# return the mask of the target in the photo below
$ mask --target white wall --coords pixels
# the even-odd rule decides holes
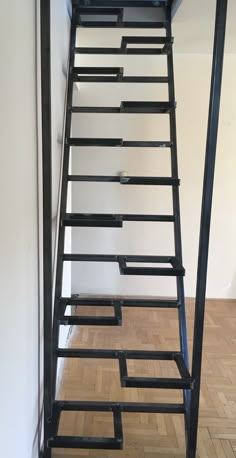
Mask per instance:
[[[1,365],[0,394],[1,415],[0,424],[0,456],[6,458],[37,458],[38,386],[38,279],[37,168],[36,107],[36,70],[35,27],[36,23],[35,2],[28,0],[17,1],[13,0],[10,5],[6,2],[1,3],[0,28],[1,57],[0,114],[1,146],[0,161],[1,178],[0,183],[0,205],[1,215],[0,238],[0,283],[1,297],[0,354]]]
[[[39,339],[42,339],[42,311],[39,306],[38,231],[38,161],[37,128],[37,97],[36,76],[40,76],[40,70],[36,73],[36,3],[31,0],[13,1],[10,6],[6,3],[1,5],[0,34],[1,51],[0,118],[1,142],[0,167],[1,172],[0,187],[0,207],[2,218],[0,230],[0,252],[1,256],[0,271],[1,306],[0,343],[1,374],[0,387],[1,418],[0,423],[0,456],[6,458],[38,458],[38,423],[40,406],[39,393],[42,389],[42,382],[39,378]],[[69,33],[69,0],[60,3],[60,9],[56,1],[52,2],[52,58],[53,162],[53,216],[56,221],[61,154],[61,139],[63,124],[63,117]],[[66,284],[70,294],[70,270],[66,275]],[[70,237],[66,240],[70,247]]]
[[[187,270],[186,281],[186,291],[188,296],[193,296],[195,291],[196,267],[196,260],[198,245],[200,211],[206,136],[210,76],[211,70],[211,55],[178,55],[176,61],[176,86],[178,105],[177,116],[178,124],[179,154],[181,183],[182,223],[185,266]],[[236,70],[236,54],[226,54],[225,59],[218,144],[214,195],[209,264],[209,269],[207,293],[208,297],[227,298],[236,298],[236,286],[235,273],[236,267],[234,241],[236,229],[236,215],[234,211],[235,182],[234,173],[236,164],[235,147],[236,117],[236,95],[234,77]]]
[[[194,0],[182,0],[173,21],[173,27],[175,39],[175,48],[178,53],[201,54],[212,53],[212,46],[215,22],[216,0],[198,0],[197,2]],[[227,34],[225,47],[226,53],[236,53],[236,32],[235,28],[236,6],[235,0],[228,0],[227,29]]]
[[[209,97],[211,63],[212,59],[211,55],[202,55],[176,54],[175,58],[179,161],[180,166],[184,264],[187,270],[186,281],[186,295],[195,296],[196,273],[200,207]],[[233,147],[236,126],[234,78],[236,71],[236,54],[227,54],[225,61],[225,67],[222,100],[221,122],[219,136],[213,215],[208,288],[207,293],[209,297],[236,297],[235,270],[234,235],[236,227],[236,216],[233,211],[233,175],[236,163]],[[72,242],[73,252],[91,253],[144,254],[173,254],[173,232],[171,224],[155,223],[125,223],[123,229],[81,228],[73,229]],[[171,195],[169,189],[148,187],[125,187],[118,184],[74,183],[72,189],[72,207],[74,212],[128,212],[167,213],[171,211]],[[72,170],[74,174],[118,174],[122,171],[126,171],[130,174],[169,175],[169,150],[147,150],[100,148],[73,148]],[[121,277],[117,265],[103,264],[74,263],[72,267],[72,293],[174,295],[176,291],[174,279],[161,278],[143,278]],[[169,140],[167,117],[160,115],[102,115],[82,114],[74,115],[73,136],[115,137],[129,139],[144,139]],[[83,105],[96,105],[119,106],[121,100],[166,100],[167,95],[163,86],[145,85],[107,85],[79,84],[80,93],[74,102]],[[121,56],[95,56],[91,57],[81,56],[80,61],[81,65],[102,66],[125,66],[125,74],[166,75],[165,58]],[[88,35],[87,31],[82,29],[79,33],[79,42],[81,46],[102,46],[106,44],[109,32],[109,46],[120,46],[120,30],[97,32],[93,31]]]

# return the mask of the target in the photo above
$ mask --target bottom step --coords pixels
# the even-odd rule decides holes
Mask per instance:
[[[185,413],[185,408],[183,404],[157,403],[133,403],[123,402],[119,403],[86,401],[55,401],[53,405],[53,410],[51,426],[51,437],[48,442],[48,448],[67,448],[90,449],[123,449],[123,441],[122,420],[121,413],[126,412],[133,413],[137,412],[146,413],[160,413],[183,414]],[[69,411],[74,412],[78,411],[111,412],[113,413],[114,429],[114,438],[106,437],[95,437],[73,436],[64,436],[58,435],[58,431],[60,423],[60,419],[62,411]]]

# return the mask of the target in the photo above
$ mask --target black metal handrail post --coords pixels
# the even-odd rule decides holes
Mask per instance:
[[[60,202],[60,220],[61,222],[66,212],[68,189],[68,182],[67,178],[69,169],[70,151],[70,146],[68,142],[71,133],[72,113],[70,109],[73,99],[73,88],[74,84],[72,76],[73,66],[74,68],[76,36],[76,8],[73,1],[72,4],[72,13],[70,37],[69,54],[68,81],[66,107],[66,117],[63,150],[63,163],[61,187]],[[59,330],[58,317],[59,309],[58,305],[62,294],[63,274],[63,263],[62,256],[64,252],[65,236],[65,227],[61,224],[59,228],[59,234],[57,248],[57,254],[56,275],[54,305],[53,322],[52,341],[52,393],[53,399],[55,399],[56,393],[57,359],[56,353],[59,342]]]
[[[207,139],[204,178],[202,204],[200,234],[198,264],[196,296],[194,333],[193,344],[192,375],[195,381],[195,386],[191,398],[189,417],[189,425],[187,451],[187,458],[195,458],[196,454],[197,435],[199,408],[200,384],[201,374],[202,352],[204,321],[205,303],[207,275],[210,230],[214,177],[219,117],[222,80],[224,53],[225,36],[227,12],[227,0],[217,0],[216,11],[215,31],[211,88]]]
[[[187,368],[189,365],[188,347],[187,338],[187,327],[186,322],[185,301],[184,284],[183,277],[176,277],[177,292],[177,296],[179,304],[179,324],[180,346]],[[180,219],[180,207],[179,188],[176,186],[172,188],[173,208],[173,212],[175,216],[174,230],[175,248],[175,255],[182,265],[183,262],[182,249],[181,220]],[[171,110],[170,115],[170,136],[172,144],[171,149],[171,163],[172,177],[177,179],[179,175],[178,173],[177,138],[176,115],[175,110]],[[168,87],[169,95],[169,101],[175,103],[174,65],[173,54],[172,48],[167,57],[167,62],[169,83]],[[167,32],[167,36],[172,37],[171,14],[171,9],[169,7],[167,17],[168,21]]]
[[[188,341],[187,336],[187,326],[186,319],[185,300],[184,281],[183,277],[178,276],[176,279],[178,307],[179,328],[180,346],[181,351],[183,354],[184,360],[187,368],[189,368]],[[175,254],[182,266],[183,263],[182,248],[181,222],[180,213],[180,200],[178,187],[172,187],[173,208],[173,212],[175,216],[174,230],[175,248]],[[170,138],[172,143],[171,150],[171,162],[172,176],[178,178],[178,164],[177,141],[177,136],[176,115],[175,110],[172,110],[170,114]],[[172,48],[167,57],[167,61],[169,84],[168,83],[169,91],[169,100],[175,103],[175,89],[173,49]],[[168,25],[167,28],[167,36],[172,37],[172,8],[169,6],[167,14]],[[189,390],[184,390],[184,401],[186,412],[189,404]],[[187,431],[187,425],[186,414],[185,417],[185,431]]]
[[[52,353],[52,229],[51,225],[52,219],[52,169],[51,146],[51,75],[50,36],[50,0],[41,0],[40,7],[41,56],[41,92],[42,114],[42,167],[43,209],[43,303],[44,325],[44,380],[43,384],[44,392],[44,458],[50,458],[51,452],[47,447],[49,424],[51,418],[52,400],[52,367],[51,363]]]

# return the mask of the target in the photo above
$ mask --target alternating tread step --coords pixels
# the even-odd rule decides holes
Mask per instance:
[[[104,297],[99,297],[80,295],[74,295],[71,297],[60,297],[60,306],[64,309],[67,305],[76,306],[90,306],[94,307],[103,306],[114,306],[114,304],[118,304],[122,307],[128,307],[157,308],[178,308],[179,304],[178,300],[168,299],[139,298],[123,297],[118,299],[113,297],[110,298],[106,296]]]
[[[113,409],[118,409],[122,412],[137,413],[171,413],[180,414],[185,413],[185,409],[183,404],[167,403],[150,403],[128,402],[113,402],[91,401],[54,401],[54,413],[57,414],[63,411],[93,411],[106,412],[113,411]]]
[[[115,8],[136,7],[163,7],[171,6],[172,0],[80,0],[79,7],[79,11],[82,6],[85,12],[92,8],[96,9],[99,15],[102,7],[107,9],[114,10]],[[73,0],[76,6],[79,1]]]
[[[136,413],[141,412],[139,413],[184,414],[185,410],[184,404],[164,403],[152,403],[118,402],[75,401],[54,401],[52,412],[51,431],[50,438],[48,442],[48,447],[54,448],[109,449],[123,449],[122,412]],[[67,412],[110,412],[113,414],[114,434],[113,438],[98,437],[66,436],[58,435],[58,431],[60,426],[61,413],[66,411]]]
[[[86,297],[78,295],[74,295],[71,297],[61,297],[58,302],[59,311],[58,318],[58,325],[70,325],[93,326],[122,326],[122,307],[139,308],[162,308],[175,309],[179,308],[179,304],[178,300],[164,299],[150,299],[146,298],[142,299],[124,298],[120,299],[114,298],[108,298]],[[76,315],[66,315],[66,310],[67,306],[77,307],[79,310],[84,307],[100,307],[98,306],[113,308],[114,312],[114,316],[79,316],[78,311]]]
[[[93,326],[122,326],[122,316],[121,305],[120,301],[113,301],[111,305],[114,310],[114,316],[86,316],[70,315],[66,315],[66,307],[73,304],[68,304],[68,301],[60,299],[59,304],[59,309],[58,324],[63,325],[70,325]],[[81,306],[82,304],[77,303],[77,306]],[[73,303],[73,298],[71,300]]]
[[[130,147],[135,148],[133,147],[144,148],[171,148],[173,144],[171,141],[139,141],[133,140],[129,141],[118,138],[70,138],[65,141],[69,146],[94,147]]]
[[[77,9],[77,13],[80,15],[91,16],[112,16],[123,17],[123,8],[121,7],[117,8],[119,7],[113,8],[115,7],[104,7],[100,8],[96,7],[83,7],[79,6]],[[82,1],[81,4],[82,5],[83,5]]]
[[[168,21],[142,21],[126,20],[124,12],[124,7],[163,7],[167,7],[167,2],[162,2],[147,0],[139,0],[135,2],[128,0],[119,1],[117,0],[113,0],[112,5],[110,1],[93,2],[86,0],[86,2],[80,3],[80,6],[76,10],[76,20],[77,26],[83,27],[110,28],[116,27],[121,28],[155,28],[153,29],[167,28]]]
[[[128,176],[124,176],[120,175],[116,176],[84,175],[68,175],[68,181],[79,182],[86,182],[115,183],[119,183],[123,185],[149,185],[172,186],[179,186],[180,182],[179,178],[165,177],[158,177]]]
[[[72,358],[95,359],[116,359],[119,361],[120,379],[122,387],[145,388],[181,389],[191,389],[193,386],[193,381],[185,364],[182,354],[179,352],[162,351],[120,350],[112,350],[70,349],[63,349],[61,348],[57,350],[57,357],[62,358]],[[128,375],[127,360],[141,360],[174,361],[176,364],[180,374],[179,378],[144,377],[131,377]]]
[[[119,264],[120,274],[123,275],[133,275],[156,276],[185,276],[185,271],[183,267],[177,258],[173,256],[152,256],[130,255],[120,255],[78,254],[65,254],[61,256],[63,261],[91,262],[115,262]],[[142,263],[153,264],[168,264],[172,267],[145,267],[141,266],[137,267],[137,263],[138,264],[144,264]],[[127,263],[132,264],[132,263],[136,264],[135,266],[127,266]]]
[[[78,227],[82,226],[87,227],[112,227],[119,228],[123,227],[123,222],[139,222],[137,221],[146,222],[175,222],[175,215],[153,215],[131,214],[101,214],[67,213],[62,220],[64,226],[74,227]]]
[[[172,45],[174,40],[173,37],[169,37],[133,36],[123,36],[121,42],[120,48],[108,47],[75,47],[75,54],[108,54],[117,55],[121,54],[134,55],[158,55],[169,54]],[[129,45],[152,45],[154,47],[129,47]],[[153,45],[157,46],[155,47]]]
[[[52,432],[51,437],[47,445],[51,448],[68,448],[91,449],[123,449],[123,436],[121,416],[121,409],[114,404],[109,406],[101,405],[99,406],[94,403],[87,403],[54,401],[52,417],[52,424],[51,428]],[[61,411],[97,411],[109,411],[113,413],[114,437],[99,437],[71,436],[65,435],[67,436],[58,435],[58,431],[60,422]]]
[[[124,76],[124,67],[74,67],[72,73],[72,77],[74,82],[99,83],[161,83],[161,84],[170,82],[167,76]]]
[[[72,106],[71,111],[73,113],[104,113],[117,114],[121,113],[142,114],[167,114],[171,112],[176,106],[175,102],[157,102],[137,101],[139,102],[133,101],[122,101],[120,107],[107,107],[93,106],[89,107],[83,106]]]
[[[95,28],[114,28],[146,29],[166,29],[168,25],[168,21],[156,21],[158,22],[152,21],[122,21],[118,22],[114,21],[87,21],[79,19],[78,26],[82,27]]]
[[[66,214],[63,219],[62,222],[64,226],[74,227],[78,227],[82,226],[87,227],[110,227],[119,228],[123,227],[123,215],[116,215],[102,214],[98,215],[90,214]]]

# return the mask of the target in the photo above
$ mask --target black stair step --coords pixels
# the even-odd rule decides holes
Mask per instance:
[[[77,401],[54,401],[52,411],[51,436],[48,442],[48,448],[77,448],[100,449],[123,449],[122,412],[139,413],[184,414],[185,412],[185,408],[184,404],[166,403],[141,403],[119,402]],[[66,411],[67,412],[77,412],[81,411],[86,412],[110,412],[113,414],[114,434],[114,438],[104,438],[73,436],[64,436],[58,435],[58,432],[60,424],[61,414]]]
[[[120,379],[122,387],[144,388],[177,389],[193,389],[193,381],[186,366],[181,352],[161,351],[122,350],[70,349],[60,349],[57,350],[57,358],[71,358],[94,359],[116,359],[119,361]],[[128,375],[127,360],[143,360],[148,361],[152,360],[161,361],[171,361],[175,362],[180,374],[179,378],[141,377],[131,377]]]
[[[105,297],[89,297],[82,295],[75,295],[71,297],[61,297],[59,302],[60,306],[64,309],[67,305],[76,306],[89,306],[93,307],[102,306],[114,306],[114,303],[119,304],[120,307],[129,307],[134,308],[138,307],[145,308],[179,308],[179,304],[178,300],[163,299],[137,298],[123,298],[119,299],[112,297],[111,298]]]
[[[123,227],[123,221],[135,222],[139,221],[146,222],[175,222],[175,215],[151,215],[123,214],[125,215],[117,214],[89,214],[73,213],[71,214],[67,213],[62,220],[63,226],[76,227],[82,227],[80,226],[89,227],[112,227],[119,228]]]
[[[116,215],[102,214],[98,215],[90,214],[66,214],[62,221],[64,226],[75,227],[114,227],[121,228],[123,225],[123,215]]]
[[[74,67],[72,73],[74,82],[75,81],[79,81],[98,82],[116,82],[120,81],[123,75],[124,69],[123,67]],[[91,75],[93,76],[88,76]]]
[[[123,74],[123,67],[74,67],[73,69],[73,73],[80,74],[84,74],[99,75],[97,74],[106,75],[112,75]]]
[[[76,20],[77,26],[84,27],[104,27],[135,28],[167,28],[167,21],[128,21],[124,20],[124,7],[131,6],[137,7],[138,6],[152,7],[161,6],[161,7],[166,6],[166,3],[149,1],[151,0],[133,2],[127,0],[122,2],[116,0],[111,3],[106,2],[106,4],[97,2],[97,3],[92,2],[84,4],[80,4],[76,11]]]
[[[65,254],[61,257],[63,261],[91,262],[117,262],[119,265],[121,275],[133,275],[156,276],[185,276],[185,271],[183,267],[176,257],[170,256],[153,256],[117,255],[113,255],[73,254]],[[139,264],[145,263],[166,264],[170,264],[171,267],[136,267],[127,266],[127,263],[132,263]]]
[[[123,437],[121,413],[121,409],[114,404],[108,407],[108,409],[104,410],[105,406],[96,406],[96,403],[77,403],[61,401],[55,401],[53,405],[52,414],[51,437],[48,442],[48,447],[53,448],[67,448],[90,449],[107,449],[114,450],[123,448]],[[100,437],[70,436],[66,436],[58,435],[58,432],[60,423],[60,419],[62,411],[110,411],[113,415],[114,433],[114,437]]]
[[[118,8],[110,7],[104,7],[100,8],[96,7],[79,7],[77,8],[77,12],[79,15],[94,16],[98,15],[101,16],[123,16],[123,8],[117,7]]]
[[[58,325],[70,325],[93,326],[122,326],[122,316],[121,305],[119,301],[113,301],[112,306],[114,310],[114,316],[74,316],[76,315],[71,316],[65,314],[67,305],[72,305],[65,302],[67,301],[60,300],[60,311],[58,319]]]
[[[123,28],[127,27],[134,28],[166,28],[168,21],[128,21],[124,20],[124,7],[153,7],[166,7],[168,2],[154,1],[148,0],[144,1],[139,0],[135,2],[130,0],[122,0],[124,1],[113,0],[112,4],[110,1],[102,2],[92,2],[80,3],[80,7],[78,7],[76,11],[77,17],[77,26],[86,27],[118,27]]]
[[[175,102],[148,102],[144,101],[144,102],[123,101],[120,108],[121,112],[130,113],[168,113],[177,106]]]
[[[171,148],[173,145],[173,143],[169,141],[123,141],[122,147],[133,147],[152,148]]]
[[[124,36],[122,37],[121,46],[122,48],[126,48],[130,44],[145,44],[160,45],[171,44],[175,41],[173,37],[165,37],[145,36]]]
[[[66,142],[71,146],[91,146],[98,147],[96,146],[107,147],[119,147],[123,146],[123,140],[118,138],[119,139],[113,138],[69,138]]]
[[[82,6],[84,10],[88,10],[93,8],[97,10],[99,15],[102,7],[108,9],[120,8],[129,7],[143,7],[147,8],[152,7],[164,7],[171,6],[172,0],[80,0],[79,5],[79,9],[80,11]],[[75,6],[77,4],[76,0],[72,0],[75,2]]]
[[[151,403],[129,402],[114,402],[92,401],[54,401],[53,406],[53,412],[55,416],[59,416],[62,411],[74,411],[111,412],[115,409],[122,411],[120,412],[139,413],[170,413],[181,414],[185,413],[185,409],[184,404],[168,403]]]
[[[117,317],[105,316],[66,316],[66,315],[58,319],[58,324],[63,325],[78,326],[76,325],[83,326],[121,326],[123,321],[116,318]]]
[[[175,102],[138,102],[122,101],[120,107],[105,107],[95,106],[91,107],[79,106],[72,106],[71,111],[73,113],[108,113],[113,114],[111,113],[117,114],[121,113],[144,114],[165,114],[170,113],[170,111],[176,107]]]
[[[121,55],[125,54],[130,55],[159,55],[168,54],[171,50],[172,45],[174,40],[173,37],[164,37],[128,36],[122,36],[121,44],[119,48],[109,47],[75,47],[75,54],[94,54],[117,55]],[[133,44],[142,45],[158,45],[158,47],[127,47],[130,45],[135,45]]]
[[[96,7],[82,7],[82,5],[79,6],[76,11],[77,17],[77,25],[82,26],[89,26],[90,23],[93,27],[93,24],[99,22],[110,23],[115,26],[116,25],[121,24],[123,21],[123,17],[124,9],[119,7],[119,8],[110,7],[104,7],[100,8]],[[104,19],[99,21],[98,18],[101,17],[114,17],[117,19],[115,20],[107,20],[107,18],[104,22]],[[88,17],[92,17],[90,16],[96,17],[96,19],[88,20]]]
[[[123,36],[121,43],[121,49],[124,53],[131,54],[133,53],[138,54],[168,54],[171,50],[172,45],[174,41],[174,37],[162,37],[140,36]],[[128,48],[128,45],[135,45],[133,44],[141,45],[139,44],[146,45],[157,45],[162,47],[156,48]]]
[[[122,21],[118,22],[114,21],[89,21],[81,20],[80,18],[78,25],[78,26],[82,27],[95,28],[127,28],[134,29],[132,28],[143,29],[166,29],[168,25],[168,21],[160,21],[156,22],[152,21]]]
[[[65,448],[80,449],[95,449],[114,450],[123,449],[123,442],[114,438],[87,437],[75,436],[57,436],[48,440],[48,448],[60,448],[67,449]]]
[[[122,139],[108,138],[70,138],[66,140],[66,141],[69,146],[94,147],[127,147],[150,148],[171,148],[173,144],[169,141],[127,141]]]
[[[169,77],[143,76],[123,76],[124,71],[124,67],[74,67],[72,74],[73,81],[77,82],[100,83],[110,82],[119,83],[169,83]]]
[[[148,257],[142,261],[136,261],[134,256],[120,256],[119,261],[120,275],[137,275],[156,276],[154,275],[161,276],[185,276],[185,271],[183,267],[177,258],[173,257],[165,259],[157,261],[154,260],[155,256],[151,261],[152,256]],[[172,268],[164,267],[147,267],[127,266],[127,262],[132,264],[133,263],[140,263],[138,262],[149,263],[155,262],[166,263],[164,262],[171,264]],[[159,257],[160,260],[163,257]]]
[[[86,182],[119,183],[123,185],[149,185],[172,186],[179,186],[180,182],[179,178],[165,177],[152,177],[130,176],[107,176],[85,175],[68,175],[68,181],[79,182]]]

